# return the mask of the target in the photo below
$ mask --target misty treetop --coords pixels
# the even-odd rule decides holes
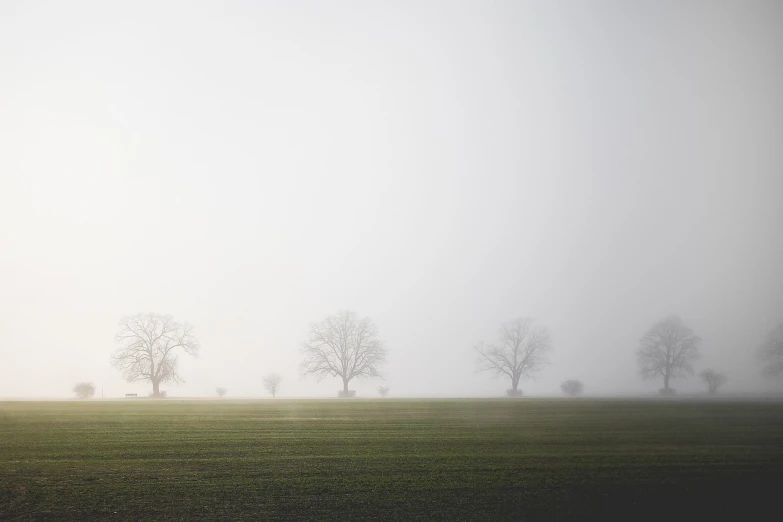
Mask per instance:
[[[384,344],[378,337],[378,328],[370,318],[360,318],[354,311],[342,311],[327,317],[319,323],[310,325],[308,341],[303,344],[301,351],[304,357],[300,367],[303,376],[313,374],[320,380],[327,376],[340,377],[344,385],[340,396],[352,396],[348,388],[350,381],[355,378],[381,377],[381,368],[385,365],[387,352]]]
[[[200,346],[189,323],[180,324],[171,317],[152,313],[146,313],[123,318],[119,324],[119,329],[114,339],[119,346],[112,355],[112,365],[121,370],[127,382],[150,381],[153,386],[152,396],[161,397],[160,383],[179,383],[184,382],[177,372],[178,360],[178,352],[182,351],[193,356],[197,356]]]

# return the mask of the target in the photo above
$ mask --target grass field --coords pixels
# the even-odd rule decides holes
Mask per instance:
[[[693,520],[759,519],[768,507],[777,519],[783,482],[783,403],[772,403],[528,399],[524,400],[352,400],[182,401],[0,402],[0,520],[289,519],[349,520],[360,519],[439,520],[477,519],[552,520],[614,519]]]

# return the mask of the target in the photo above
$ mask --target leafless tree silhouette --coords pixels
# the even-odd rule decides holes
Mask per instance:
[[[385,398],[388,394],[390,390],[391,389],[387,386],[378,386],[377,390],[380,396]]]
[[[181,324],[174,321],[171,317],[150,313],[136,315],[124,318],[119,323],[120,327],[115,339],[119,346],[112,355],[112,364],[121,371],[128,382],[149,381],[153,384],[153,397],[160,397],[160,383],[168,382],[179,383],[183,382],[177,371],[177,357],[176,352],[180,349],[188,354],[196,356],[200,346],[193,333],[193,327],[187,323]]]
[[[546,355],[551,348],[550,335],[545,327],[533,328],[533,318],[519,318],[500,326],[498,344],[485,346],[481,343],[475,347],[478,357],[476,364],[478,371],[490,371],[497,377],[504,375],[510,378],[512,387],[508,392],[509,396],[516,396],[520,394],[518,388],[521,379],[530,377],[541,370],[548,362]]]
[[[266,375],[262,378],[264,386],[268,393],[275,397],[279,390],[282,379],[281,375],[277,373],[271,373]]]
[[[216,392],[219,397],[222,398],[227,394],[227,389],[224,387],[218,387],[217,389],[216,387]]]
[[[773,330],[769,332],[765,341],[758,350],[759,357],[764,365],[763,374],[770,376],[775,376],[783,374],[783,322],[780,322]]]
[[[378,339],[378,329],[369,317],[360,319],[355,312],[342,311],[337,314],[326,318],[320,323],[310,325],[309,340],[302,346],[303,361],[301,365],[302,375],[315,374],[319,380],[327,376],[341,377],[343,384],[342,396],[349,396],[348,384],[353,378],[379,377],[381,367],[385,364],[386,352],[383,342]]]
[[[637,351],[637,356],[640,374],[645,378],[663,377],[664,387],[661,393],[666,394],[673,393],[669,387],[670,379],[694,374],[692,364],[698,356],[698,350],[701,340],[690,328],[685,325],[679,317],[673,315],[656,322],[640,340],[640,347]]]
[[[85,399],[90,398],[94,395],[95,391],[95,387],[92,383],[88,382],[80,382],[74,386],[73,390],[76,395],[79,399]]]
[[[707,383],[708,389],[708,393],[712,395],[716,394],[719,388],[727,381],[727,377],[723,374],[722,374],[710,369],[708,369],[703,371],[699,374],[703,382]]]

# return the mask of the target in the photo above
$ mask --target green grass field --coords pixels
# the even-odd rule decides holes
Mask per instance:
[[[313,519],[324,520],[386,519],[409,520],[508,519],[519,520],[648,519],[655,520],[755,518],[772,506],[777,517],[783,480],[783,403],[760,403],[593,400],[349,400],[173,401],[0,402],[0,520],[207,520]]]

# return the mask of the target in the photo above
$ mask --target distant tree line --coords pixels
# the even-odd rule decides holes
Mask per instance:
[[[386,363],[387,349],[374,322],[351,311],[341,311],[310,325],[308,338],[301,347],[302,360],[300,370],[302,376],[314,375],[318,380],[328,377],[338,378],[343,382],[338,397],[354,397],[356,392],[348,387],[354,379],[383,378],[382,370]],[[174,321],[171,316],[148,313],[122,318],[115,340],[118,345],[111,357],[112,364],[121,371],[128,382],[147,381],[153,386],[151,396],[156,398],[166,396],[159,386],[163,383],[182,383],[178,368],[178,354],[198,355],[200,345],[191,325]],[[522,397],[521,382],[538,374],[549,364],[548,355],[552,349],[551,337],[546,327],[534,324],[533,318],[521,317],[500,325],[495,343],[485,344],[481,342],[474,346],[476,370],[507,379],[510,385],[506,392],[509,397]],[[677,391],[671,387],[671,381],[693,375],[695,362],[699,359],[702,339],[676,315],[670,315],[654,323],[640,339],[636,355],[639,373],[643,379],[661,379],[663,386],[658,392],[662,395],[674,395]],[[777,376],[783,373],[783,321],[772,330],[757,351],[764,375]],[[727,381],[726,375],[712,369],[704,369],[699,374],[709,395],[716,394]],[[283,376],[270,372],[262,377],[263,388],[274,398],[279,392]],[[561,390],[567,396],[573,397],[583,394],[584,387],[582,381],[571,379],[562,383]],[[77,397],[83,399],[92,397],[96,391],[93,383],[81,382],[72,389]],[[390,387],[380,386],[376,389],[381,397],[387,397]],[[220,398],[226,396],[227,389],[219,386],[215,391]]]

